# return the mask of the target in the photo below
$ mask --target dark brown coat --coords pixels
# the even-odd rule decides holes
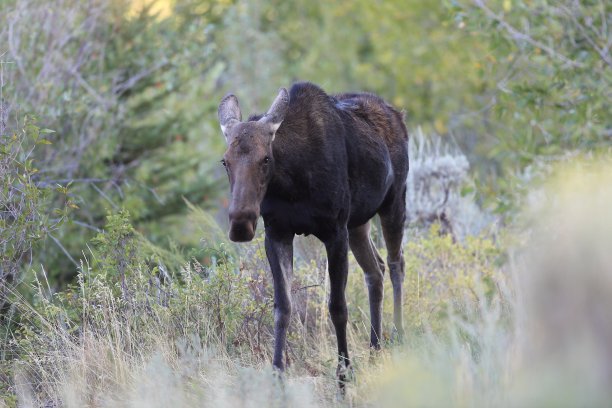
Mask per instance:
[[[381,98],[368,93],[350,93],[331,96],[312,83],[296,83],[288,92],[283,88],[266,115],[251,116],[247,122],[242,122],[237,99],[232,95],[225,97],[219,107],[219,119],[229,147],[224,157],[233,196],[230,205],[230,239],[237,241],[247,241],[253,238],[259,214],[265,219],[266,249],[274,280],[275,298],[275,343],[274,365],[283,370],[282,355],[291,308],[288,282],[292,268],[292,241],[295,234],[313,234],[325,244],[328,257],[331,290],[329,308],[338,339],[339,375],[342,381],[349,363],[346,339],[347,310],[344,294],[348,270],[347,252],[349,245],[365,273],[368,286],[372,325],[371,346],[379,349],[381,338],[382,281],[384,265],[369,236],[369,220],[379,213],[388,252],[388,262],[394,290],[394,321],[398,334],[402,334],[401,304],[404,270],[401,246],[405,216],[405,199],[408,168],[408,136],[401,114]]]

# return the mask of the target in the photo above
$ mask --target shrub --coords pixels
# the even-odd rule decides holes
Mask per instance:
[[[456,145],[452,145],[448,140],[436,135],[425,135],[419,127],[412,133],[409,144],[410,169],[407,182],[407,220],[409,224],[427,229],[435,222],[441,223],[440,233],[449,234],[456,240],[472,235],[477,235],[492,224],[494,220],[492,216],[479,208],[474,201],[474,183],[468,174],[469,168],[469,163],[466,157]]]
[[[33,254],[49,269],[51,286],[62,287],[75,277],[72,259],[79,258],[83,243],[89,241],[103,225],[107,209],[127,208],[132,213],[132,222],[154,242],[166,245],[169,238],[182,247],[197,248],[197,237],[186,237],[178,231],[186,209],[182,197],[208,205],[218,192],[220,173],[214,173],[217,138],[205,137],[218,129],[213,113],[218,99],[213,96],[221,68],[209,25],[219,23],[221,17],[209,10],[199,15],[192,14],[190,0],[184,0],[176,12],[160,19],[146,7],[136,13],[126,13],[132,0],[94,0],[90,2],[75,0],[60,0],[52,3],[44,0],[2,1],[0,17],[0,42],[8,46],[2,59],[12,63],[6,66],[4,93],[12,95],[2,118],[11,122],[26,112],[34,112],[42,125],[58,131],[46,137],[54,144],[37,148],[32,157],[42,171],[33,177],[37,183],[52,186],[72,181],[73,200],[80,205],[73,212],[73,222],[64,224],[54,235],[69,255],[50,244]],[[55,203],[62,203],[62,196],[53,198]]]
[[[51,235],[65,220],[69,210],[76,207],[68,193],[68,188],[60,185],[52,186],[42,186],[36,182],[35,176],[39,171],[33,158],[33,153],[38,146],[51,143],[45,137],[53,131],[46,129],[40,129],[36,124],[35,120],[26,116],[21,123],[19,131],[8,135],[3,133],[5,128],[0,134],[0,324],[4,324],[9,314],[9,300],[8,296],[13,284],[21,278],[20,273],[25,265],[31,265],[33,258],[33,248],[46,237]],[[55,209],[49,209],[49,196],[56,191],[63,197],[63,203]]]
[[[118,381],[118,377],[107,378],[109,370],[143,365],[148,357],[159,351],[176,356],[185,339],[194,339],[194,347],[218,349],[222,355],[229,354],[253,363],[268,355],[265,349],[258,355],[245,352],[255,348],[258,340],[266,331],[255,332],[268,323],[269,305],[257,303],[248,293],[254,281],[235,267],[235,262],[226,252],[217,251],[209,266],[204,266],[194,259],[179,270],[168,269],[168,259],[175,261],[169,254],[158,251],[130,226],[127,211],[107,216],[106,228],[93,241],[88,255],[81,262],[77,283],[56,294],[51,293],[44,269],[43,280],[34,275],[31,291],[35,293],[33,302],[21,297],[15,306],[19,308],[19,322],[10,347],[20,358],[16,361],[18,374],[32,384],[49,384],[35,389],[33,398],[42,403],[59,403],[62,381],[75,367],[75,359],[89,359],[88,347],[101,347],[108,356],[95,371],[87,376],[83,397],[94,399]]]

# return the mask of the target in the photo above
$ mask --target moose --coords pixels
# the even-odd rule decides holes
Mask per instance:
[[[328,260],[328,271],[330,282],[329,313],[336,332],[338,351],[338,377],[341,387],[346,380],[350,365],[346,334],[348,317],[345,293],[348,271],[348,252],[349,246],[364,273],[368,291],[371,323],[370,348],[381,348],[384,263],[370,237],[370,219],[378,213],[388,254],[387,261],[393,292],[395,330],[399,337],[403,336],[402,313],[402,284],[405,276],[402,245],[406,208],[406,181],[409,168],[408,153],[408,135],[402,114],[378,96],[368,93],[347,93],[330,96],[311,82],[293,84],[290,91],[282,87],[266,114],[252,115],[244,123],[237,97],[230,93],[222,99],[218,108],[218,119],[228,146],[222,161],[229,178],[231,197],[229,208],[229,238],[237,243],[253,240],[259,216],[263,218],[265,230],[265,249],[272,273],[274,290],[274,345],[273,366],[282,372],[284,368],[283,353],[292,307],[290,291],[293,263],[293,242],[295,235],[312,234],[324,243]]]

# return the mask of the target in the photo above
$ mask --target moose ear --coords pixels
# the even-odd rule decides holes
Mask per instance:
[[[234,124],[240,123],[242,118],[238,100],[234,94],[228,94],[222,99],[218,108],[218,117],[220,124],[221,129],[227,141],[229,142],[229,131]]]
[[[272,127],[274,134],[278,128],[281,124],[285,117],[289,104],[289,94],[286,88],[280,88],[278,95],[267,112],[258,122],[267,123]]]

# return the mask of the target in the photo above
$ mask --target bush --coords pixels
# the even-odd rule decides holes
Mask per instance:
[[[490,2],[477,0],[452,2],[451,8],[459,27],[474,37],[481,38],[484,46],[477,67],[477,74],[493,81],[483,95],[490,102],[469,118],[481,116],[483,129],[478,149],[496,163],[487,173],[480,172],[478,179],[481,191],[490,197],[499,213],[515,213],[522,208],[525,183],[518,176],[537,169],[539,164],[565,159],[578,153],[610,152],[611,131],[608,108],[610,96],[609,88],[612,59],[608,53],[610,30],[598,28],[609,26],[612,8],[608,2],[560,0],[555,2],[518,0]]]
[[[39,146],[51,143],[45,137],[53,132],[48,129],[40,129],[36,124],[35,120],[26,116],[21,123],[19,132],[4,134],[5,128],[0,129],[0,222],[0,324],[4,325],[12,313],[10,311],[9,295],[13,288],[13,284],[21,279],[22,268],[32,264],[34,247],[42,241],[60,227],[66,218],[70,209],[77,207],[68,193],[68,188],[60,185],[47,186],[37,183],[35,178],[39,170],[35,165],[34,152]],[[56,209],[50,209],[49,197],[54,193],[59,193],[64,200]]]
[[[469,162],[458,146],[450,144],[448,140],[436,135],[425,135],[420,127],[412,133],[409,143],[410,170],[408,175],[406,204],[407,210],[407,222],[412,226],[428,229],[433,223],[440,223],[441,227],[440,232],[444,234],[450,234],[454,240],[462,239],[468,236],[478,235],[493,224],[494,217],[478,207],[474,200],[475,192],[474,183],[468,173],[470,168]]]
[[[100,361],[97,369],[87,375],[82,398],[99,398],[120,379],[107,371],[142,366],[150,356],[159,351],[177,357],[183,346],[216,349],[223,355],[244,356],[245,361],[258,361],[261,357],[248,353],[256,340],[253,336],[254,326],[267,324],[268,305],[256,303],[248,294],[250,281],[223,252],[218,252],[219,259],[213,259],[211,266],[205,267],[194,260],[175,273],[168,269],[163,256],[151,250],[151,245],[133,230],[125,211],[107,216],[106,232],[98,234],[88,256],[82,262],[76,284],[59,293],[51,294],[48,287],[35,276],[32,289],[36,294],[32,303],[23,298],[17,304],[20,314],[20,321],[10,348],[18,355],[17,368],[18,375],[36,385],[33,398],[40,403],[61,403],[62,382],[81,359],[89,360],[88,347],[101,347],[107,357]],[[185,340],[194,341],[193,345],[186,345]],[[264,306],[267,313],[261,313]]]
[[[221,17],[209,10],[201,15],[192,15],[188,6],[163,19],[155,16],[148,7],[128,15],[130,0],[96,0],[86,3],[76,0],[62,0],[51,3],[43,0],[3,1],[0,16],[0,37],[8,50],[2,59],[12,63],[5,66],[4,95],[10,95],[3,118],[11,122],[28,112],[34,112],[42,125],[58,131],[46,137],[54,144],[40,147],[32,155],[41,171],[32,178],[40,185],[53,186],[73,181],[71,192],[79,208],[74,209],[71,223],[66,223],[54,234],[69,255],[51,245],[42,248],[34,254],[49,269],[51,286],[60,288],[75,278],[74,266],[70,258],[79,258],[83,242],[89,241],[104,224],[107,209],[127,208],[131,212],[135,226],[148,233],[149,239],[167,246],[169,238],[187,249],[197,248],[197,237],[186,237],[178,232],[186,209],[182,197],[209,206],[218,193],[220,172],[215,173],[217,138],[205,137],[218,129],[212,114],[216,109],[215,86],[222,68],[208,25],[218,23]],[[52,197],[57,206],[62,197]]]

